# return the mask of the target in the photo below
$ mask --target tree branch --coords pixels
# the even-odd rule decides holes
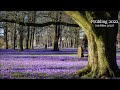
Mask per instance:
[[[81,13],[77,11],[66,11],[64,12],[77,22],[79,26],[83,28],[83,30],[91,30],[92,28],[92,24],[91,24],[89,20],[88,22],[88,20],[85,15],[84,15]]]
[[[13,20],[4,19],[0,19],[0,22],[5,22],[16,23],[20,25],[27,26],[41,27],[43,27],[51,25],[61,25],[74,27],[78,27],[80,26],[76,24],[72,24],[64,22],[48,22],[40,24],[41,23],[35,23],[21,22]]]

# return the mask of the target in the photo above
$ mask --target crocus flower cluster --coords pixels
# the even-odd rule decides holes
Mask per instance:
[[[24,50],[23,52],[19,52],[16,50],[9,49],[7,50],[1,49],[0,52],[0,78],[3,79],[73,79],[71,78],[76,79],[79,77],[77,75],[76,77],[73,73],[82,68],[86,66],[88,61],[86,56],[80,59],[77,58],[77,50],[75,49],[64,49],[59,51],[45,50],[41,49],[40,51],[39,49],[33,50]],[[120,58],[118,55],[117,57],[117,61],[119,68],[120,66]],[[83,53],[86,54],[87,54],[87,52]]]

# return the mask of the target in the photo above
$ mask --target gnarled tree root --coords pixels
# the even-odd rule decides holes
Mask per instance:
[[[119,78],[120,80],[120,70],[116,71],[118,72],[114,72],[111,70],[108,71],[110,72],[102,71],[101,73],[100,69],[98,72],[94,70],[95,71],[91,70],[92,69],[88,66],[84,67],[84,68],[79,70],[74,73],[74,75],[79,75],[79,78],[82,79],[106,79]]]
[[[74,73],[74,75],[79,75],[79,77],[80,77],[90,72],[91,70],[92,69],[88,66],[84,67],[84,68],[79,70]]]

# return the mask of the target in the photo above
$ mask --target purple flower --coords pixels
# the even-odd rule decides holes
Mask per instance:
[[[88,57],[81,58],[83,59],[78,59],[77,56],[77,49],[63,49],[59,51],[45,50],[37,50],[39,49],[33,50],[25,50],[22,52],[18,52],[15,50],[10,49],[6,50],[2,49],[0,51],[0,78],[18,79],[25,78],[45,79],[55,79],[59,78],[60,79],[62,78],[67,79],[74,78],[78,78],[77,76],[73,76],[73,73],[78,70],[86,66],[88,61],[87,58]],[[117,63],[120,68],[120,56],[117,56]],[[86,54],[88,53],[86,52],[85,52]]]

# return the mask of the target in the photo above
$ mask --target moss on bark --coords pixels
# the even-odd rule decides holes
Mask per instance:
[[[111,77],[109,78],[118,77],[120,76],[120,70],[117,65],[116,58],[116,45],[115,43],[118,29],[116,24],[115,27],[106,29],[106,27],[104,28],[98,27],[100,28],[93,27],[93,26],[90,22],[89,16],[90,17],[92,15],[91,12],[86,12],[87,17],[79,12],[75,11],[66,11],[66,13],[76,21],[80,27],[82,27],[87,37],[88,41],[88,62],[87,66],[82,69],[81,69],[74,73],[77,74],[79,74],[80,78],[104,78]],[[110,14],[109,17],[107,16],[105,11],[100,11],[98,12],[94,12],[94,14],[95,18],[98,19],[110,19],[110,15],[111,17],[111,19],[117,19],[117,15],[115,15],[119,13],[115,12],[106,12]],[[110,48],[113,51],[111,52],[110,53]],[[99,15],[100,14],[102,15]]]

